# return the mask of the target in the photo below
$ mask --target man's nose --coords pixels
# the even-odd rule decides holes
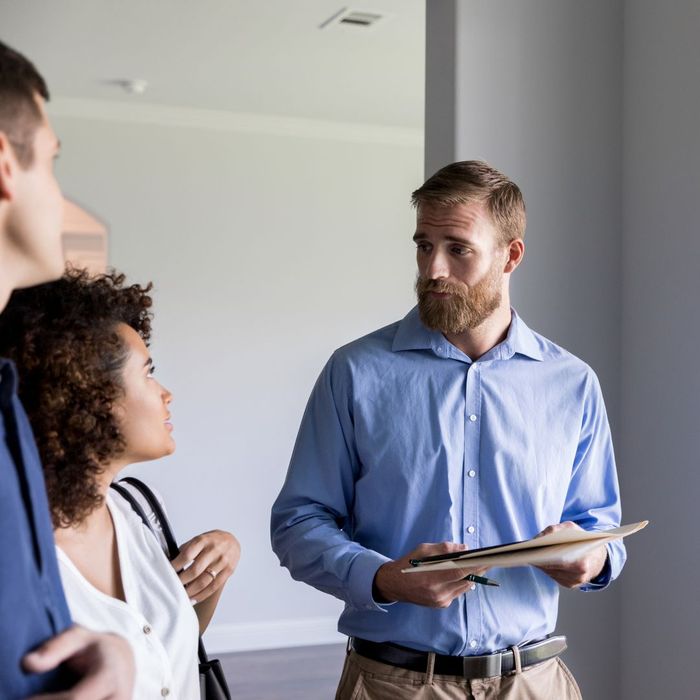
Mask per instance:
[[[449,266],[445,254],[439,250],[433,250],[429,258],[425,272],[425,276],[429,279],[444,279],[449,277]]]

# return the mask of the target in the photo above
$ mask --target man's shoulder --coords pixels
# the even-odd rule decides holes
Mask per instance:
[[[334,360],[341,363],[354,363],[359,360],[364,361],[386,357],[388,353],[392,353],[392,345],[401,321],[396,321],[352,341],[336,349],[332,356]]]
[[[326,365],[324,373],[330,376],[332,384],[337,387],[347,387],[354,386],[358,383],[365,385],[386,375],[396,363],[396,354],[392,349],[395,336],[401,322],[399,321],[378,329],[352,341],[336,349],[331,356]]]
[[[578,363],[585,364],[584,362],[570,351],[547,337],[531,329],[529,329],[544,359],[550,359],[554,360],[563,359]]]
[[[595,372],[589,364],[570,351],[541,334],[529,329],[541,355],[542,361],[547,365],[558,371],[564,372],[572,378],[577,378],[586,383],[597,382],[597,378]]]

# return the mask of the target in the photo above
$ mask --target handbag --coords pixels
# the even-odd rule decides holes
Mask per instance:
[[[200,636],[198,647],[200,692],[201,700],[231,700],[231,696],[220,661],[216,659],[209,659]],[[126,477],[119,481],[129,484],[139,491],[148,503],[160,525],[167,545],[166,555],[172,561],[180,552],[168,520],[160,504],[151,489],[143,482],[133,477]],[[131,507],[141,518],[146,526],[158,537],[157,533],[145,512],[132,493],[119,483],[112,483],[111,487],[130,503]]]

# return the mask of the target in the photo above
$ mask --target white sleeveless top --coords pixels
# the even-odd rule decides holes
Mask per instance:
[[[200,700],[197,651],[199,630],[197,616],[180,581],[153,534],[122,496],[110,492],[105,499],[114,523],[122,580],[126,603],[99,591],[86,580],[65,553],[57,546],[59,568],[71,615],[75,622],[94,631],[116,633],[128,640],[134,652],[136,671],[133,700]]]

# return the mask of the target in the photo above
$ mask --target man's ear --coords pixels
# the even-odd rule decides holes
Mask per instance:
[[[506,260],[506,264],[504,269],[504,273],[512,273],[518,266],[524,257],[525,247],[522,239],[515,239],[509,243],[506,249],[508,256]]]
[[[0,131],[0,200],[13,200],[15,189],[15,175],[19,166],[14,150],[9,140],[4,132]]]

